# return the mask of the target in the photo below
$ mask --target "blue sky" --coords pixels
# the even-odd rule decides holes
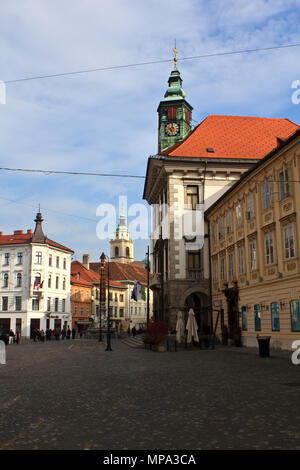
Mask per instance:
[[[28,0],[24,2],[6,2],[1,5],[0,30],[0,80],[6,81],[25,77],[172,58],[172,49],[176,38],[179,58],[212,53],[264,47],[299,42],[300,1],[278,0],[213,0],[207,1],[187,0],[179,4],[169,0],[152,0],[145,2],[134,0],[114,0],[110,2],[99,0],[53,0],[49,2]],[[157,107],[165,92],[172,63],[163,63],[138,67],[8,84],[6,104],[0,106],[0,166],[144,175],[148,156],[157,152]],[[109,243],[96,238],[97,208],[100,203],[118,204],[118,195],[127,195],[129,204],[142,203],[143,180],[57,175],[0,172],[0,232],[9,233],[16,229],[34,228],[33,220],[39,203],[45,220],[44,231],[51,238],[72,248],[77,259],[89,252],[93,261],[97,260],[103,250],[109,254]],[[300,78],[300,47],[273,51],[178,62],[188,100],[194,108],[193,117],[198,122],[210,114],[246,115],[272,117],[285,117],[299,123],[300,105],[291,104],[292,82]],[[143,259],[148,241],[142,240],[135,242],[135,259]]]

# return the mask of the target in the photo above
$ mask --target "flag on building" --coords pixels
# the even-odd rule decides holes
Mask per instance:
[[[146,301],[146,291],[144,286],[142,286],[141,289],[141,299],[144,301]]]
[[[132,289],[131,299],[132,299],[136,301],[141,300],[142,296],[142,289],[141,284],[137,281],[135,281],[133,291]]]

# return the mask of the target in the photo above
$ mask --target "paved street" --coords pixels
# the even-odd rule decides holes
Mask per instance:
[[[300,366],[292,366],[289,354],[276,355],[268,359],[259,358],[257,354],[245,349],[183,350],[178,352],[160,353],[130,348],[117,340],[113,340],[113,352],[106,352],[103,344],[79,340],[49,343],[25,343],[7,347],[7,365],[0,366],[0,449],[150,449],[171,450],[212,449],[300,449],[300,417],[299,412]]]

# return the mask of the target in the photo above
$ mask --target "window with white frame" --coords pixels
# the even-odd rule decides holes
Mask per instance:
[[[265,240],[266,260],[266,264],[269,265],[274,263],[275,262],[274,249],[274,235],[273,233],[269,233],[265,235]]]
[[[36,252],[35,259],[36,264],[40,264],[38,265],[42,264],[42,252]]]
[[[244,273],[245,269],[244,262],[244,246],[239,246],[238,249],[238,260],[239,274],[240,274]]]
[[[267,181],[262,185],[262,204],[263,210],[269,209],[271,206],[271,201],[272,203],[271,196],[271,183]]]
[[[9,261],[10,255],[9,253],[5,253],[4,256],[4,265],[9,265]]]
[[[64,314],[65,310],[65,299],[62,299],[62,311]]]
[[[52,266],[52,256],[50,253],[49,258],[49,266]]]
[[[17,274],[17,278],[16,281],[17,279],[16,286],[17,287],[21,287],[22,285],[22,274],[20,273]]]
[[[290,168],[286,167],[285,166],[279,174],[279,186],[280,200],[282,200],[290,196],[291,195],[291,191],[290,172]]]
[[[249,244],[250,254],[250,270],[256,270],[257,266],[257,262],[256,247],[256,240],[251,240]]]
[[[49,275],[48,280],[48,288],[51,288],[51,282],[52,278],[51,280],[51,275]]]
[[[242,225],[242,208],[241,203],[238,203],[236,207],[236,221],[237,227],[243,226]]]
[[[228,260],[229,265],[228,266],[228,270],[229,278],[235,277],[234,276],[235,272],[234,265],[234,253],[233,251],[229,253]]]
[[[23,254],[22,252],[18,252],[17,257],[17,263],[18,265],[22,265],[23,258]]]
[[[3,278],[3,287],[6,288],[8,287],[9,277],[8,273],[4,273]]]
[[[295,255],[295,246],[294,229],[294,225],[290,225],[284,228],[284,242],[285,254],[285,258],[288,259],[293,258]]]

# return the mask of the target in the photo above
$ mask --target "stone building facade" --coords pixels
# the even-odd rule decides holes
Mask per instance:
[[[34,329],[45,330],[49,328],[53,329],[71,326],[70,281],[70,271],[72,250],[50,239],[44,235],[42,225],[42,215],[39,211],[35,219],[36,225],[34,234],[30,228],[25,234],[22,230],[16,230],[13,234],[5,235],[0,231],[0,332],[11,328],[15,332],[19,331],[23,337],[30,337]]]
[[[166,320],[171,328],[175,327],[178,309],[186,312],[193,306],[199,327],[203,330],[211,330],[213,325],[211,298],[209,250],[210,231],[205,221],[200,229],[197,225],[197,214],[201,214],[215,202],[253,166],[269,152],[298,129],[297,125],[286,119],[278,119],[251,117],[210,115],[195,128],[182,136],[180,132],[183,127],[183,121],[188,115],[188,122],[192,122],[192,109],[185,99],[179,72],[176,63],[171,76],[176,75],[176,86],[172,86],[172,104],[173,112],[169,112],[169,101],[163,100],[158,108],[159,118],[159,154],[149,157],[143,196],[152,207],[151,262],[151,276],[150,285],[154,295],[153,308],[155,318]],[[195,229],[186,228],[187,224],[185,217],[186,212],[190,212]]]
[[[241,179],[207,210],[206,214],[211,235],[211,269],[212,301],[214,308],[214,323],[216,319],[218,310],[225,312],[219,319],[217,332],[220,336],[223,325],[227,327],[231,337],[237,328],[241,328],[243,344],[247,346],[257,346],[256,335],[271,336],[271,347],[290,349],[293,341],[300,338],[300,264],[299,260],[300,240],[300,197],[299,192],[300,170],[300,130],[283,142],[245,174]],[[236,304],[235,310],[232,301]]]

